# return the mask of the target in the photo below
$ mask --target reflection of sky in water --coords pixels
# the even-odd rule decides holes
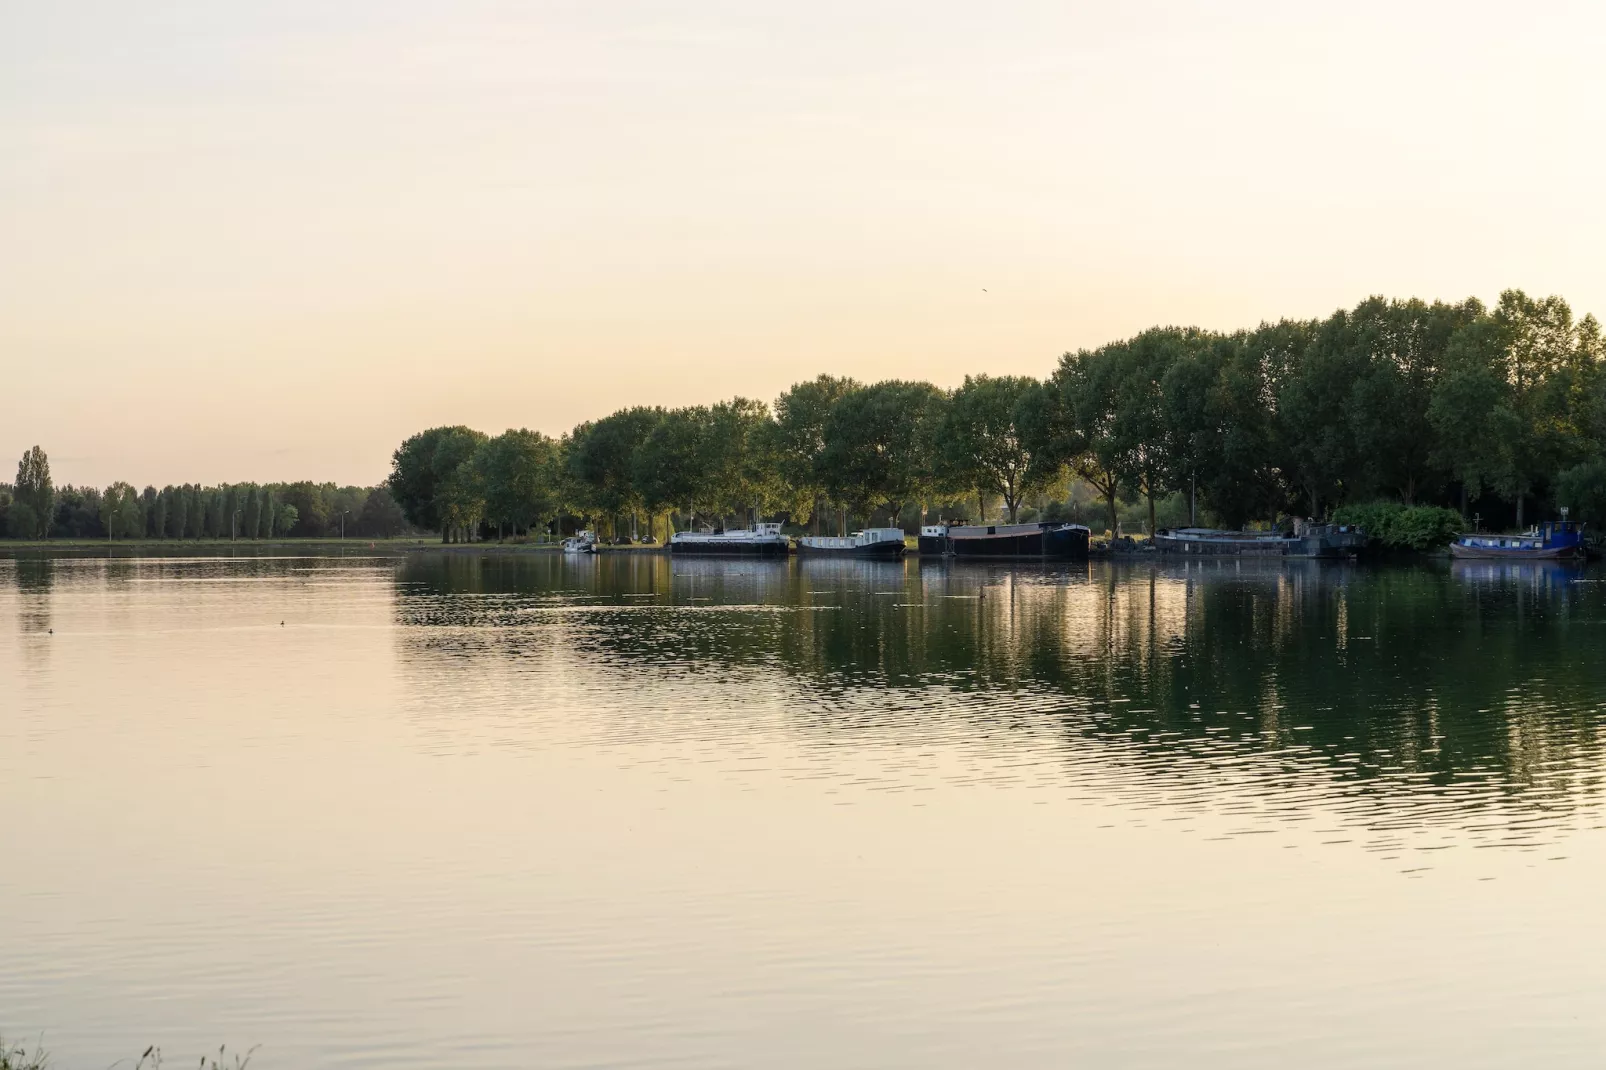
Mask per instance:
[[[66,1067],[106,1065],[155,1041],[186,1059],[220,1042],[264,1045],[253,1066],[1120,1066],[1591,1065],[1606,1036],[1595,1009],[1606,984],[1606,932],[1595,922],[1606,844],[1599,827],[1606,589],[1598,572],[1496,568],[1362,569],[1227,563],[1008,569],[921,564],[672,562],[662,557],[431,556],[330,559],[0,560],[0,813],[1,1032],[44,1037]]]

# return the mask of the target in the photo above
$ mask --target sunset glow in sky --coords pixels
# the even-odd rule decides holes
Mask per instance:
[[[60,484],[311,479],[376,483],[401,437],[436,423],[559,431],[624,405],[702,403],[737,394],[766,399],[818,372],[956,383],[968,372],[1049,373],[1059,353],[1169,322],[1230,329],[1284,316],[1319,316],[1369,295],[1494,299],[1505,286],[1567,296],[1576,312],[1606,313],[1606,80],[1601,63],[1606,9],[1594,4],[1175,4],[303,2],[0,3],[0,462],[43,444]]]

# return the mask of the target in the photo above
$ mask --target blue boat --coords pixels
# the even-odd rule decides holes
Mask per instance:
[[[1456,559],[1493,560],[1584,561],[1587,553],[1581,524],[1565,520],[1545,523],[1528,533],[1511,535],[1477,533],[1460,535],[1450,545],[1451,556]]]

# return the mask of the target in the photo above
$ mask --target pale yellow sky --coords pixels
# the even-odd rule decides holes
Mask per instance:
[[[1048,373],[1059,353],[1165,322],[1225,328],[1350,305],[1368,294],[1491,299],[1507,285],[1566,295],[1578,311],[1606,311],[1606,221],[1603,216],[1606,9],[1597,4],[1353,4],[562,3],[95,3],[0,1],[0,463],[37,441],[51,453],[57,482],[203,482],[305,478],[374,483],[400,437],[438,422],[559,431],[623,405],[699,403],[738,393],[765,399],[817,372],[958,382],[967,371]]]

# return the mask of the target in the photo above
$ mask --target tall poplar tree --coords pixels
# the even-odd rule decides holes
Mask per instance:
[[[34,514],[34,538],[48,538],[55,502],[55,492],[47,456],[40,446],[36,445],[24,453],[19,463],[13,496],[14,501],[28,506]]]

